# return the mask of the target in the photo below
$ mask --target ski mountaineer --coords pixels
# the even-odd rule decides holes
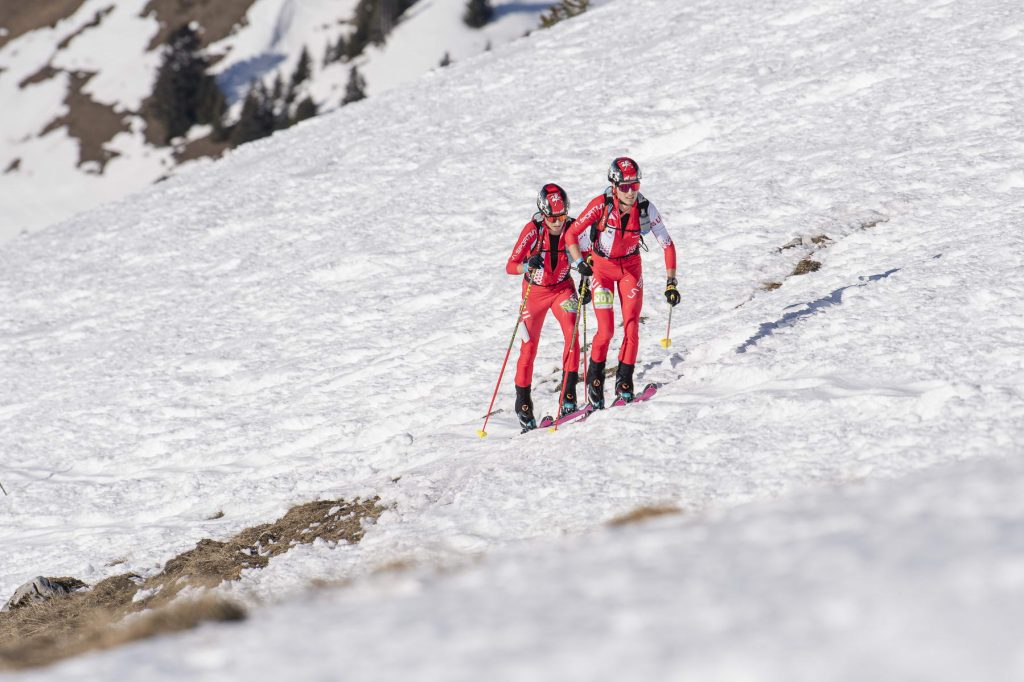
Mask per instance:
[[[667,279],[665,296],[670,307],[677,305],[681,299],[677,288],[675,247],[656,207],[639,192],[642,173],[637,163],[629,157],[618,157],[609,165],[608,180],[613,184],[590,202],[568,230],[566,240],[570,256],[581,275],[593,277],[593,304],[598,325],[586,373],[588,401],[597,409],[604,409],[605,362],[615,326],[613,306],[616,286],[618,290],[624,329],[615,386],[615,395],[630,403],[634,397],[633,374],[639,345],[639,320],[643,302],[643,286],[641,248],[647,249],[642,237],[652,232],[663,248]],[[579,241],[588,237],[592,245],[592,266],[583,260]]]
[[[538,211],[523,228],[506,265],[506,273],[513,275],[523,275],[522,292],[526,303],[522,314],[523,332],[515,379],[516,413],[523,432],[536,428],[531,395],[533,369],[543,324],[548,310],[553,313],[561,328],[564,339],[562,358],[564,392],[559,401],[559,416],[577,410],[576,386],[578,379],[580,348],[574,333],[577,311],[580,307],[575,285],[570,275],[570,263],[566,247],[566,234],[573,221],[568,217],[569,199],[564,189],[553,183],[543,185],[537,197]],[[584,306],[589,300],[589,286],[583,297]]]

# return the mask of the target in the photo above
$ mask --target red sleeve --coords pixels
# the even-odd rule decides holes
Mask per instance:
[[[523,274],[518,271],[518,266],[526,261],[534,247],[537,241],[538,231],[532,220],[526,224],[521,232],[514,248],[506,264],[506,272],[509,274],[518,275]]]
[[[566,235],[566,241],[567,245],[579,246],[579,236],[586,230],[599,220],[604,208],[604,195],[601,195],[591,200],[582,213],[578,216]]]
[[[674,243],[671,243],[664,248],[664,255],[665,265],[667,269],[676,269],[676,252]]]

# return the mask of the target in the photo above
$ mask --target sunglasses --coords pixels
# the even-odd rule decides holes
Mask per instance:
[[[620,191],[627,192],[638,191],[640,187],[640,182],[634,182],[632,183],[620,183],[616,186]]]
[[[545,220],[552,222],[561,222],[567,220],[567,214],[563,214],[556,215],[546,215]]]

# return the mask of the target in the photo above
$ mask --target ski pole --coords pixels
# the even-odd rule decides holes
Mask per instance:
[[[2,490],[5,496],[9,496],[7,492],[2,485],[2,483],[0,483],[0,490]]]
[[[576,320],[575,320],[569,346],[569,352],[571,353],[576,341],[581,311],[584,309],[583,300],[586,291],[588,287],[585,279],[581,279],[581,285],[578,300]],[[560,407],[564,400],[567,384],[568,372],[563,372],[563,380],[558,407]],[[550,431],[557,431],[557,422],[551,426]],[[559,410],[557,408],[555,414],[558,414]]]
[[[582,349],[584,370],[583,373],[583,382],[585,389],[585,400],[589,405],[589,397],[586,388],[588,386],[587,379],[588,364],[587,355],[588,344],[587,339],[587,315],[586,308],[584,305],[583,312],[583,341],[581,349]]]
[[[668,325],[666,333],[666,338],[661,339],[660,343],[662,347],[666,349],[671,346],[672,342],[670,335],[672,312],[675,306],[671,306],[669,310]]]
[[[521,303],[513,332],[499,375],[485,418],[483,425],[477,432],[478,436],[482,438],[487,436],[485,429],[491,413],[505,368],[518,331],[532,286],[532,280],[528,280],[528,284]]]

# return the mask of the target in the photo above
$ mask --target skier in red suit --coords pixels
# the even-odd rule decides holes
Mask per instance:
[[[523,431],[536,428],[531,395],[533,368],[543,324],[549,310],[553,313],[561,328],[564,340],[562,359],[564,393],[560,395],[559,416],[577,410],[576,388],[579,368],[579,341],[572,338],[579,304],[574,282],[570,276],[571,266],[566,247],[566,234],[573,221],[568,216],[569,200],[565,190],[552,182],[541,187],[537,200],[539,210],[523,228],[506,265],[507,274],[523,275],[522,291],[525,297],[529,283],[530,288],[522,318],[523,325],[522,340],[515,379],[516,393],[516,412]],[[584,294],[584,305],[590,297]]]
[[[587,371],[587,398],[598,409],[604,408],[604,377],[608,348],[614,332],[615,320],[613,305],[617,286],[624,330],[616,379],[615,394],[628,402],[634,398],[633,374],[639,345],[639,319],[643,303],[643,280],[640,250],[645,247],[642,236],[652,233],[663,248],[667,279],[665,295],[670,306],[678,305],[680,298],[677,288],[675,247],[658,211],[639,191],[642,174],[637,163],[629,157],[618,157],[610,165],[608,178],[612,185],[602,194],[591,201],[567,231],[566,241],[571,258],[582,275],[593,275],[593,303],[598,326]],[[593,249],[591,266],[583,260],[579,241],[588,237]]]

